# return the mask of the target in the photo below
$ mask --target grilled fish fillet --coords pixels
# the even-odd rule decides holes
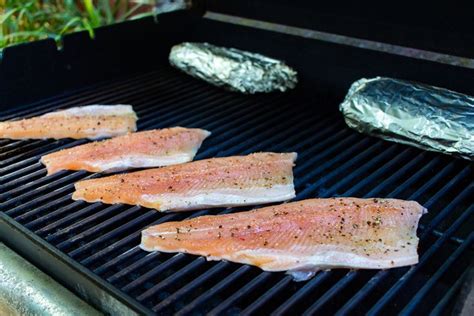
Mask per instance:
[[[61,170],[85,170],[93,172],[108,172],[125,170],[134,168],[157,167],[176,164],[192,161],[197,151],[206,137],[210,135],[208,131],[200,129],[191,129],[179,127],[165,129],[146,131],[128,134],[99,142],[94,142],[55,152],[42,157],[41,162],[46,166],[49,176]]]
[[[90,202],[101,202],[110,204],[121,203],[144,206],[162,211],[171,210],[175,211],[197,209],[207,207],[249,205],[289,200],[295,196],[292,168],[297,155],[293,153],[256,153],[246,156],[240,156],[202,160],[183,164],[96,179],[81,181],[75,184],[75,191],[72,198],[76,200],[84,200]]]
[[[131,105],[88,105],[90,106],[77,107],[49,113],[36,117],[14,121],[0,122],[0,138],[19,139],[43,139],[52,138],[56,139],[69,138],[79,139],[84,138],[94,139],[117,136],[136,131],[136,125],[137,117]]]
[[[330,198],[328,199],[311,199],[232,214],[199,217],[179,222],[169,222],[150,227],[142,232],[141,248],[148,251],[182,252],[205,256],[210,260],[225,260],[257,266],[266,271],[286,271],[297,280],[306,280],[313,276],[317,270],[337,268],[372,269],[384,269],[416,264],[418,260],[417,248],[418,240],[416,234],[419,218],[427,211],[418,202],[388,199]]]

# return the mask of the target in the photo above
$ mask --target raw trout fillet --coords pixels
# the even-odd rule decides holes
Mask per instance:
[[[121,174],[103,178],[81,181],[75,184],[75,191],[72,198],[76,200],[84,200],[90,202],[101,202],[109,204],[121,203],[134,205],[138,205],[163,211],[170,210],[190,210],[211,207],[250,205],[289,200],[295,196],[292,170],[297,153],[256,153],[246,156],[240,156],[208,159],[179,165],[147,170],[126,174]]]
[[[169,222],[150,227],[142,232],[141,248],[148,251],[182,252],[206,256],[208,260],[225,260],[257,266],[266,271],[286,271],[297,280],[305,280],[311,278],[318,270],[337,268],[370,269],[385,269],[416,264],[418,260],[417,248],[418,240],[416,233],[419,219],[426,211],[418,202],[388,199],[330,198],[328,199],[311,199],[232,214],[199,217],[179,222]]]
[[[200,129],[190,129],[179,127],[165,129],[137,132],[98,142],[89,143],[42,156],[41,161],[46,167],[49,175],[53,174],[62,170],[85,170],[93,172],[109,172],[125,170],[133,168],[159,167],[192,161],[195,155],[205,138],[209,136],[210,132]]]
[[[49,113],[36,117],[14,121],[0,122],[0,138],[19,139],[44,139],[51,138],[55,139],[70,138],[79,139],[83,138],[96,139],[117,136],[136,131],[136,125],[137,117],[131,105],[88,105],[90,106],[78,107]]]

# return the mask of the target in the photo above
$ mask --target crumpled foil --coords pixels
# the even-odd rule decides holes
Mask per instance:
[[[340,107],[348,126],[358,131],[392,141],[410,145],[427,150],[440,152],[454,155],[474,161],[474,97],[455,92],[445,89],[412,82],[388,78],[377,77],[370,79],[361,79],[353,83]]]
[[[269,92],[278,90],[282,92],[295,87],[297,83],[297,72],[281,61],[277,60],[258,54],[244,51],[232,48],[227,48],[215,46],[208,43],[194,43],[186,42],[172,47],[169,57],[169,60],[172,65],[190,75],[204,80],[214,85],[233,91],[239,91],[243,93],[250,94],[261,92]]]

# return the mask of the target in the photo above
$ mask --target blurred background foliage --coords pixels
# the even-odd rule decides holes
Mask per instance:
[[[39,1],[25,0],[0,0],[0,50],[9,45],[46,38],[54,38],[61,46],[61,39],[63,35],[74,31],[87,30],[92,38],[94,37],[94,28],[131,19],[135,19],[154,14],[154,9],[153,1],[106,0],[82,0],[78,1],[66,0],[58,1],[50,0]]]

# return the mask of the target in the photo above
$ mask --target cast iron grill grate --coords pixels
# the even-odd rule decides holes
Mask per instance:
[[[82,140],[0,140],[0,209],[16,221],[103,279],[158,314],[259,314],[263,312],[277,314],[355,313],[360,314],[444,312],[450,305],[473,253],[473,211],[472,198],[474,191],[472,163],[364,136],[347,128],[337,111],[315,114],[310,102],[294,93],[246,96],[226,92],[188,77],[169,67],[163,67],[155,71],[109,82],[51,98],[1,114],[0,120],[37,115],[59,108],[100,103],[128,103],[133,105],[139,116],[139,130],[173,126],[200,127],[212,131],[213,135],[205,142],[196,159],[249,153],[259,151],[297,151],[299,155],[295,171],[297,199],[334,196],[391,197],[417,200],[430,210],[420,223],[420,262],[417,266],[384,271],[355,271],[343,270],[321,271],[309,282],[294,283],[286,274],[261,272],[258,268],[226,262],[206,262],[204,258],[181,254],[147,253],[137,247],[141,230],[152,224],[202,215],[232,212],[236,209],[204,210],[186,213],[158,213],[152,210],[134,206],[92,204],[70,200],[74,182],[97,175],[84,172],[62,172],[49,177],[38,160],[43,154],[86,142]],[[327,104],[327,108],[337,109],[335,104]]]

